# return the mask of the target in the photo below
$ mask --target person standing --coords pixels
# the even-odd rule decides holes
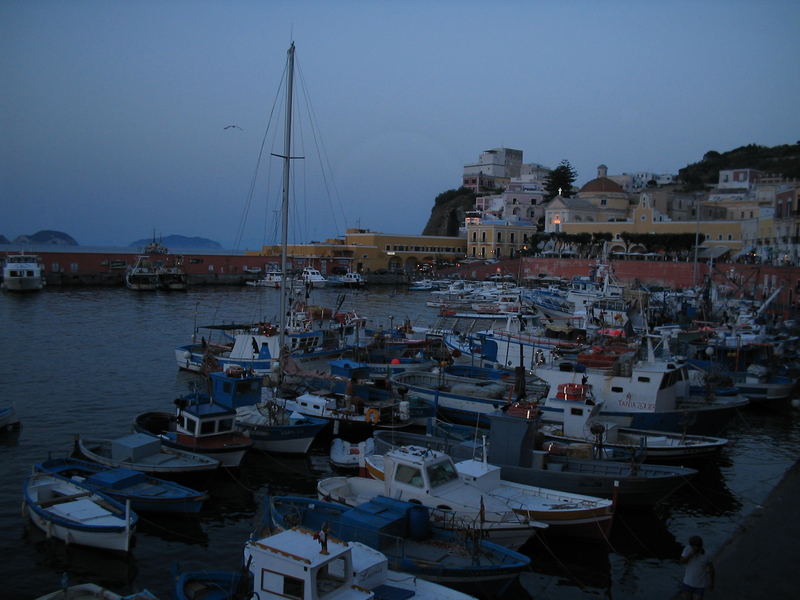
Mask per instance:
[[[701,600],[706,590],[711,591],[714,586],[715,573],[713,565],[705,551],[702,538],[698,536],[692,536],[689,541],[689,545],[685,547],[681,555],[681,563],[686,565],[685,573],[681,585],[682,598],[693,600]]]

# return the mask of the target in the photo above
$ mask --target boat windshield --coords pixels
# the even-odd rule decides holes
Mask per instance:
[[[455,468],[451,461],[444,461],[432,465],[427,468],[428,476],[430,483],[432,489],[442,485],[458,479],[459,478]]]

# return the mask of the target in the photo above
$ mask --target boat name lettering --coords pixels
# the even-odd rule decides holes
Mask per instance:
[[[655,404],[641,401],[636,401],[628,399],[623,399],[619,401],[619,405],[625,407],[633,408],[641,410],[655,410]]]

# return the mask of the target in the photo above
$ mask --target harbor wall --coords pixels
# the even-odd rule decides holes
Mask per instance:
[[[129,266],[133,266],[140,253],[119,251],[36,251],[44,268],[47,286],[123,286],[126,272]],[[268,263],[278,263],[262,257],[248,256],[235,254],[171,253],[166,255],[150,255],[155,260],[171,261],[180,257],[189,285],[243,285],[248,280],[254,280],[261,277]],[[247,270],[260,267],[261,273],[252,273]]]

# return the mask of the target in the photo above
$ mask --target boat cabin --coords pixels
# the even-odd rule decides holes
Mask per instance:
[[[418,446],[403,446],[386,454],[384,461],[385,468],[384,475],[387,495],[396,496],[405,490],[414,494],[432,494],[439,488],[460,480],[457,470],[450,456],[441,452]]]
[[[326,543],[326,553],[322,554],[322,545],[309,530],[291,529],[260,540],[251,540],[245,545],[244,556],[253,577],[253,595],[261,599],[281,599],[316,600],[335,597],[350,600],[366,600],[373,597],[372,593],[354,582],[354,564],[351,545],[329,536]]]
[[[240,368],[230,367],[224,371],[211,372],[210,376],[212,388],[211,396],[215,402],[234,410],[239,407],[261,403],[261,393],[262,377],[250,374]]]
[[[184,435],[193,438],[199,438],[232,433],[234,432],[234,422],[236,414],[235,410],[217,403],[206,397],[205,402],[202,397],[193,399],[181,398],[176,400],[177,414],[176,432],[179,441]]]

